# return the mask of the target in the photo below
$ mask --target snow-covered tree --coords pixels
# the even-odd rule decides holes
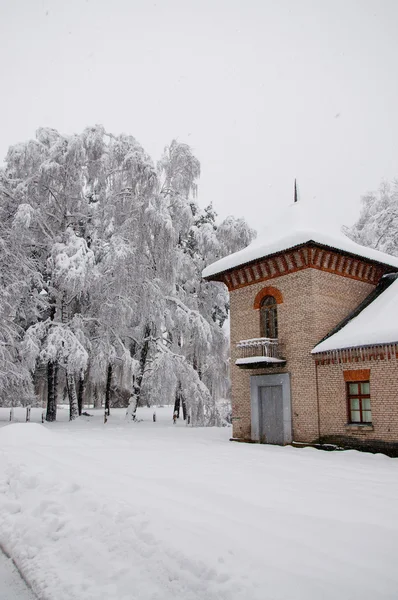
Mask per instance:
[[[112,395],[132,400],[132,404],[179,401],[197,423],[213,423],[215,418],[215,399],[226,390],[228,342],[223,326],[228,314],[228,297],[223,285],[201,281],[201,270],[209,263],[248,244],[254,235],[244,221],[230,217],[218,225],[212,206],[202,211],[196,201],[200,165],[189,147],[174,140],[166,149],[156,167],[133,136],[108,134],[101,125],[85,129],[81,135],[63,136],[51,129],[39,129],[35,140],[9,148],[2,180],[5,192],[1,197],[1,208],[10,224],[7,230],[25,260],[33,265],[29,283],[20,295],[18,318],[11,319],[19,337],[25,332],[21,355],[37,379],[44,378],[39,365],[45,366],[47,381],[47,420],[55,419],[58,386],[65,385],[69,396],[72,419],[81,408],[83,394],[104,398],[108,411]]]
[[[360,216],[356,223],[352,228],[347,230],[348,235],[357,242],[366,246],[370,246],[381,251],[398,256],[398,180],[391,183],[383,182],[377,191],[369,193],[362,198],[362,208]]]
[[[22,241],[23,232],[19,226],[23,227],[23,222],[29,219],[29,214],[21,208],[19,212],[19,220],[14,218],[16,201],[12,194],[4,173],[0,171],[0,277],[1,281],[0,290],[0,395],[3,405],[10,405],[17,401],[27,404],[32,402],[34,398],[32,383],[28,370],[21,359],[20,344],[25,326],[36,320],[41,311],[45,308],[46,304],[39,292],[42,286],[41,276],[37,273],[34,257],[26,255]]]
[[[77,135],[66,139],[53,130],[38,130],[36,140],[10,148],[6,160],[5,178],[15,200],[13,224],[15,236],[21,236],[26,256],[35,262],[37,274],[40,278],[48,301],[49,317],[51,321],[66,324],[73,315],[75,307],[71,305],[82,294],[85,287],[85,279],[90,262],[90,253],[85,246],[85,242],[77,238],[89,217],[87,203],[80,192],[86,178],[82,169],[83,149],[82,142]],[[56,358],[57,352],[49,355],[47,364],[48,394],[47,419],[51,420],[55,415],[58,363]],[[71,384],[73,376],[69,372],[69,378],[66,382],[70,401],[74,402],[74,391]],[[39,323],[47,318],[46,311],[36,317]]]
[[[59,367],[63,368],[65,372],[65,377],[70,403],[70,420],[75,419],[78,415],[78,406],[75,379],[75,375],[79,374],[85,370],[87,366],[88,354],[81,342],[79,340],[79,327],[77,332],[73,332],[73,322],[72,326],[55,323],[50,319],[31,326],[26,332],[22,345],[22,350],[26,363],[33,372],[35,368],[38,360],[46,364],[50,363],[52,364],[57,363]],[[54,417],[48,420],[55,420]],[[77,317],[76,322],[80,321]]]

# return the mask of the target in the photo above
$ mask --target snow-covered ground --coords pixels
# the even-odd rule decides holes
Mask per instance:
[[[13,564],[11,559],[9,558],[0,550],[0,596],[1,600],[36,600],[34,595],[28,588],[25,583],[21,578],[18,572]]]
[[[157,422],[152,422],[152,410],[141,409],[142,422],[125,424],[122,411],[114,411],[109,421],[104,425],[101,412],[73,423],[61,422],[50,425],[35,423],[4,424],[0,429],[0,543],[6,548],[40,597],[46,600],[337,600],[398,599],[398,460],[354,451],[334,452],[231,443],[229,428],[198,429],[172,424],[172,408],[157,408]]]
[[[12,423],[26,422],[27,411],[26,407],[15,407],[11,409],[10,407],[0,407],[0,427],[10,421],[10,412],[12,409]],[[44,418],[46,413],[45,409],[38,407],[31,407],[29,417],[31,422],[41,423]],[[57,421],[69,422],[69,406],[65,405],[59,405],[57,411]],[[85,409],[83,410],[87,411],[90,409]]]

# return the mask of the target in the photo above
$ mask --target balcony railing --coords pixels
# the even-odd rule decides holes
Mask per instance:
[[[282,347],[278,339],[268,338],[253,338],[255,339],[242,340],[237,343],[238,357],[235,364],[242,367],[256,368],[270,364],[281,363],[287,362],[283,355]]]

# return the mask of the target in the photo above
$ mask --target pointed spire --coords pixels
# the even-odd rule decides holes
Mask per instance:
[[[295,177],[294,184],[294,201],[295,203],[298,202],[298,198],[297,183],[296,179]]]

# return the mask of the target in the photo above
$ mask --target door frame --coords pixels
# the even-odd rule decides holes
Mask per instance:
[[[284,373],[282,374],[250,376],[251,398],[251,439],[260,443],[260,405],[261,399],[259,387],[282,386],[283,418],[283,445],[292,443],[292,422],[291,399],[290,373]]]

